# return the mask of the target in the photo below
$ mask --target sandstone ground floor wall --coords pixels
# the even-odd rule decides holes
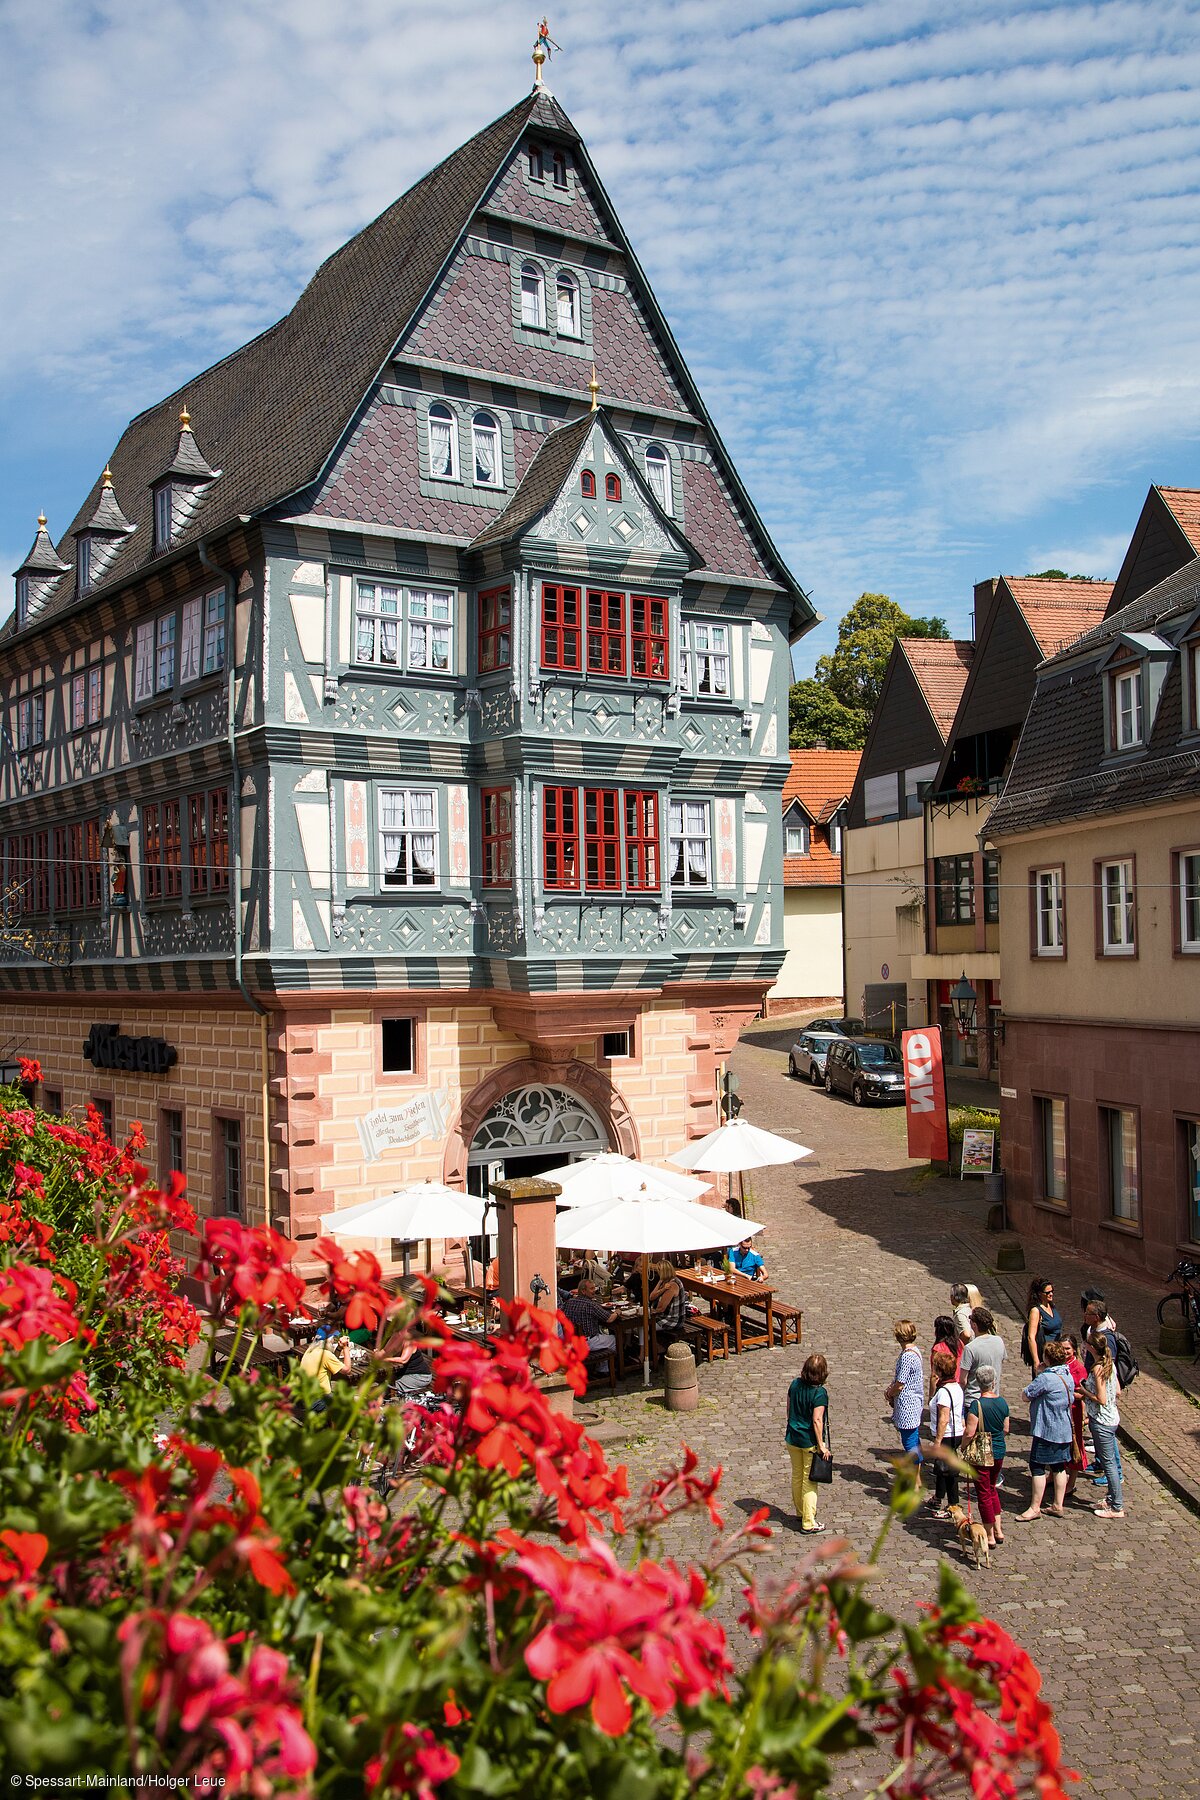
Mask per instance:
[[[24,996],[0,1000],[0,1038],[6,1061],[25,1054],[42,1064],[43,1086],[36,1099],[82,1119],[89,1102],[109,1105],[114,1139],[124,1141],[136,1121],[144,1127],[147,1143],[143,1156],[154,1178],[161,1178],[180,1159],[191,1201],[201,1216],[226,1209],[227,1147],[222,1120],[236,1125],[240,1148],[241,1214],[250,1224],[264,1223],[267,1215],[264,1152],[264,1022],[238,998],[206,996],[194,999],[98,996],[81,1001]],[[161,1075],[95,1066],[82,1050],[95,1026],[115,1025],[123,1037],[160,1039],[175,1050],[174,1064]],[[172,1157],[169,1113],[182,1122],[182,1159]]]
[[[1200,1235],[1195,1195],[1200,1179],[1191,1152],[1197,1140],[1189,1128],[1200,1121],[1200,1032],[1008,1019],[1001,1054],[1001,1132],[1009,1209],[1017,1230],[1072,1245],[1083,1254],[1159,1278],[1168,1276],[1181,1254],[1197,1255]],[[1131,1112],[1136,1153],[1137,1219],[1113,1219],[1109,1201],[1111,1112]],[[1065,1105],[1065,1195],[1061,1201],[1047,1197],[1045,1130],[1048,1113],[1040,1101]]]

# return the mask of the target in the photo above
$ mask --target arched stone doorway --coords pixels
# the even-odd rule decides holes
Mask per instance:
[[[639,1153],[638,1133],[623,1098],[601,1072],[577,1062],[552,1067],[529,1058],[493,1071],[466,1099],[448,1134],[443,1175],[448,1185],[466,1185],[470,1191],[484,1192],[490,1175],[501,1164],[506,1175],[531,1174],[579,1156],[613,1148],[635,1158]]]

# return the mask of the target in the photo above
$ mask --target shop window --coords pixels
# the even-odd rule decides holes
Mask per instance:
[[[184,1114],[182,1110],[162,1107],[159,1114],[159,1134],[158,1138],[160,1179],[165,1183],[173,1172],[186,1173],[184,1154]]]
[[[602,1056],[605,1061],[625,1060],[631,1058],[631,1033],[627,1030],[602,1034]]]
[[[544,668],[573,672],[581,671],[581,598],[580,589],[544,583],[542,592],[541,663]]]
[[[934,866],[935,894],[936,899],[935,914],[937,924],[945,926],[973,923],[975,918],[974,858],[970,855],[935,858]]]
[[[378,796],[380,865],[382,882],[387,887],[431,887],[437,884],[439,867],[437,794],[433,789],[381,789]]]
[[[1038,869],[1032,872],[1032,954],[1036,957],[1064,957],[1065,951],[1064,875],[1061,867]]]
[[[1200,1243],[1200,1120],[1196,1119],[1179,1119],[1180,1155],[1187,1239],[1193,1243]]]
[[[416,1020],[410,1017],[403,1018],[383,1018],[380,1023],[380,1067],[384,1074],[412,1074],[416,1072]]]
[[[483,789],[481,796],[482,822],[482,884],[486,887],[510,887],[513,879],[513,800],[511,788]]]
[[[631,639],[631,668],[634,676],[644,679],[663,681],[669,680],[668,623],[668,604],[665,598],[650,596],[632,595],[630,599]]]
[[[1098,948],[1103,956],[1133,956],[1136,952],[1136,910],[1133,859],[1121,859],[1097,864],[1100,940]]]
[[[480,675],[509,668],[511,664],[511,590],[507,587],[480,592],[477,604],[477,667]]]
[[[1140,1221],[1138,1122],[1136,1110],[1101,1106],[1099,1112],[1101,1131],[1101,1165],[1108,1216],[1113,1222],[1135,1226]]]
[[[708,889],[711,885],[711,811],[709,801],[670,801],[669,810],[669,861],[671,885],[673,889],[687,888]]]
[[[1067,1160],[1066,1105],[1065,1099],[1035,1095],[1033,1099],[1037,1163],[1035,1175],[1039,1197],[1045,1204],[1065,1207],[1067,1200]]]
[[[242,1123],[240,1118],[217,1114],[214,1119],[214,1212],[242,1217],[245,1209]]]
[[[625,672],[625,595],[589,590],[587,596],[587,668],[589,673],[623,676]]]

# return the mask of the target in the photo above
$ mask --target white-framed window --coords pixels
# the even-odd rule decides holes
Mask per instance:
[[[71,716],[70,727],[73,732],[84,730],[87,720],[87,672],[79,672],[72,678],[71,689]]]
[[[843,827],[840,821],[834,820],[828,824],[828,841],[831,855],[840,856],[842,848],[842,837]]]
[[[552,183],[558,189],[564,190],[568,187],[567,164],[565,153],[560,150],[552,152]]]
[[[1112,707],[1112,738],[1114,749],[1119,751],[1139,747],[1144,743],[1144,716],[1141,666],[1114,672],[1111,677]]]
[[[486,411],[476,411],[472,421],[472,441],[475,485],[497,487],[502,486],[500,433],[496,420],[492,414]]]
[[[30,578],[26,574],[17,577],[16,586],[16,622],[19,629],[27,623],[30,595]]]
[[[668,454],[660,445],[650,444],[645,453],[645,470],[648,484],[662,510],[669,515],[673,512],[671,474]]]
[[[174,531],[174,487],[169,481],[156,488],[154,502],[155,538],[156,548],[161,549],[169,545]]]
[[[1178,878],[1180,945],[1181,950],[1190,953],[1200,953],[1200,849],[1180,852],[1178,859]]]
[[[535,144],[528,147],[527,157],[528,171],[531,179],[540,182],[544,180],[544,161],[542,149]]]
[[[556,278],[556,324],[558,334],[575,338],[582,337],[579,285],[574,275],[561,269]],[[522,290],[524,296],[524,276]]]
[[[1034,871],[1034,954],[1043,957],[1062,957],[1065,953],[1064,887],[1062,868],[1046,868]]]
[[[808,856],[810,847],[810,827],[801,821],[787,824],[785,831],[785,854],[792,856]]]
[[[45,730],[45,708],[44,693],[38,692],[19,700],[17,708],[17,736],[18,748],[23,751],[39,746],[44,742]]]
[[[180,654],[180,684],[186,684],[199,678],[200,666],[202,599],[196,598],[184,603],[181,615]]]
[[[1185,649],[1187,676],[1187,704],[1185,729],[1190,732],[1200,732],[1200,637],[1196,637],[1187,642]]]
[[[134,691],[135,701],[144,701],[152,698],[154,693],[154,662],[155,624],[153,620],[140,622],[136,629]]]
[[[669,804],[668,848],[671,888],[709,888],[712,884],[711,844],[711,804],[706,800],[672,800]]]
[[[1133,955],[1136,945],[1136,926],[1134,868],[1132,860],[1123,859],[1099,864],[1101,934],[1102,950],[1105,955]]]
[[[381,883],[387,887],[435,887],[438,882],[439,861],[437,792],[432,789],[404,788],[383,788],[378,791],[379,854]]]
[[[526,263],[522,266],[520,281],[521,305],[521,323],[525,328],[542,330],[546,329],[545,279],[542,269],[534,263]]]
[[[355,662],[410,671],[430,671],[444,675],[453,669],[453,594],[447,591],[404,588],[394,584],[360,580],[357,584],[355,604]]]
[[[1114,1220],[1128,1224],[1136,1224],[1139,1219],[1138,1119],[1135,1110],[1101,1105],[1099,1109],[1102,1135],[1103,1169],[1107,1191],[1109,1216]]]
[[[458,453],[457,434],[454,416],[449,407],[437,401],[429,407],[427,426],[429,473],[433,479],[458,480]]]
[[[224,670],[226,657],[226,597],[224,589],[217,589],[203,597],[203,673],[207,675]]]
[[[175,686],[176,615],[172,612],[160,616],[156,623],[155,692],[160,693],[171,691]]]
[[[683,622],[681,677],[684,691],[698,697],[728,698],[731,690],[730,630],[728,626],[701,621],[692,620]]]
[[[81,592],[86,591],[91,585],[92,580],[91,567],[92,540],[85,536],[77,539],[76,558],[77,588]]]

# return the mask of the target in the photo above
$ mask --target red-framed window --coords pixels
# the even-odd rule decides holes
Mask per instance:
[[[207,893],[209,873],[208,862],[208,824],[206,796],[202,793],[188,795],[190,892],[193,897]]]
[[[581,497],[587,499],[594,499],[596,495],[595,474],[589,470],[582,470],[580,478]]]
[[[209,796],[209,852],[210,892],[215,893],[228,893],[230,876],[229,793],[227,788],[212,790]]]
[[[507,586],[481,592],[478,597],[477,664],[480,675],[511,667],[511,590]]]
[[[613,502],[620,502],[622,497],[621,479],[615,474],[608,474],[605,479],[605,491],[607,500]]]
[[[658,812],[658,797],[654,791],[623,790],[624,818],[625,884],[628,891],[645,892],[659,891],[660,886]]]
[[[157,803],[143,807],[142,814],[143,897],[146,902],[156,901],[163,897],[163,874],[160,811]]]
[[[584,788],[584,886],[591,891],[613,891],[622,888],[620,791],[615,789]]]
[[[511,787],[482,789],[481,800],[481,828],[483,861],[482,884],[486,887],[511,887],[513,876],[513,800]]]
[[[83,828],[83,879],[85,908],[94,909],[101,907],[104,894],[104,856],[101,844],[101,826],[98,820],[87,820]]]
[[[542,599],[542,630],[541,661],[544,668],[581,672],[581,596],[579,588],[544,583]]]
[[[54,910],[58,915],[68,911],[69,840],[67,827],[60,826],[54,829],[54,863],[53,886]]]
[[[182,893],[182,850],[181,805],[178,799],[162,803],[162,837],[163,897],[169,899],[179,898]]]
[[[589,590],[587,594],[587,668],[589,673],[623,676],[625,672],[625,598],[623,594]]]
[[[32,902],[33,910],[38,913],[48,913],[50,909],[50,887],[49,832],[44,830],[35,834],[33,848]]]
[[[578,790],[573,787],[546,786],[543,790],[543,885],[548,890],[575,891],[579,889],[579,851]]]
[[[651,596],[633,595],[630,600],[631,622],[631,665],[633,674],[646,679],[669,680],[668,604],[665,599]]]

